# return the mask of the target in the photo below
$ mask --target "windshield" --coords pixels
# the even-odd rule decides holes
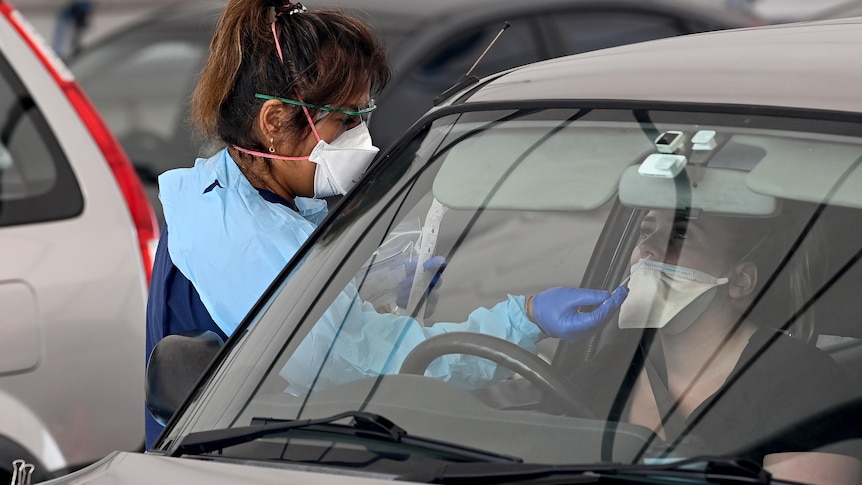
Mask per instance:
[[[473,111],[440,118],[385,164],[379,165],[324,226],[296,269],[285,275],[194,403],[165,437],[162,447],[191,432],[299,419],[323,418],[354,410],[384,416],[409,434],[543,464],[660,463],[672,458],[708,455],[763,460],[766,455],[812,451],[847,457],[855,454],[850,412],[858,395],[859,299],[854,296],[862,275],[856,263],[862,239],[862,139],[850,135],[858,125],[795,118],[706,113],[582,109],[574,108]],[[289,460],[329,460],[308,451],[357,447],[334,439],[322,444],[283,432],[219,451],[222,455]]]

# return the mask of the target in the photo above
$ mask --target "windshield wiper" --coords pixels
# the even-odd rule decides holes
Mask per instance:
[[[198,455],[253,441],[263,437],[299,429],[339,435],[346,435],[376,441],[391,443],[398,443],[425,451],[447,455],[460,460],[475,462],[498,463],[518,463],[523,461],[519,458],[420,437],[409,436],[405,430],[384,417],[373,413],[354,411],[349,411],[328,417],[315,419],[278,421],[268,424],[219,429],[190,433],[180,440],[169,456]],[[348,425],[334,423],[347,418],[353,418],[352,423]]]
[[[751,484],[768,484],[773,483],[771,475],[757,463],[747,460],[708,456],[685,459],[661,465],[623,464],[548,465],[528,463],[491,464],[487,463],[456,463],[444,465],[431,472],[420,472],[398,478],[403,480],[437,484],[504,483],[542,479],[556,479],[578,476],[590,476],[596,478],[596,482],[629,483],[636,476],[640,482],[649,476],[662,481],[655,483],[686,481],[694,479],[708,483]]]

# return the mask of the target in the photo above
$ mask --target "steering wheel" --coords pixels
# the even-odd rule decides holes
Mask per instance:
[[[441,356],[451,354],[466,354],[488,359],[515,372],[539,387],[561,399],[569,407],[570,415],[595,419],[594,413],[586,406],[586,396],[560,376],[549,364],[536,355],[513,343],[494,336],[472,332],[448,332],[430,338],[415,347],[405,359],[399,371],[400,374],[410,374],[423,375],[432,361]]]

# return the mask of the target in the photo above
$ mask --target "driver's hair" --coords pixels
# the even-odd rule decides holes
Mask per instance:
[[[815,292],[823,283],[826,249],[823,235],[819,225],[810,223],[816,206],[794,202],[784,202],[778,214],[768,218],[742,217],[724,217],[730,243],[729,256],[740,263],[748,261],[756,264],[758,275],[754,290],[751,294],[747,318],[762,326],[778,329],[806,341],[816,337],[814,312],[811,306],[811,299]]]

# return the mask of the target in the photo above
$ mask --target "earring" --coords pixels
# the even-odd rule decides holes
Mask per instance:
[[[274,140],[274,138],[271,138],[270,143],[269,152],[271,153],[275,153]]]

